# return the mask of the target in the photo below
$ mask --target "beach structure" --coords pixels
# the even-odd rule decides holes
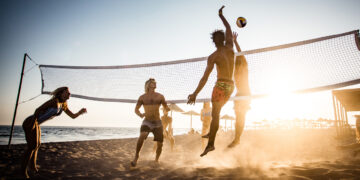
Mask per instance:
[[[336,121],[335,126],[336,124],[337,134],[339,136],[343,136],[349,133],[351,128],[351,127],[348,123],[348,112],[356,111],[360,111],[360,87],[355,89],[333,90],[332,93],[333,104],[335,120]]]
[[[184,112],[180,107],[173,103],[171,103],[167,106],[170,108],[171,113],[171,117],[172,117],[172,113],[173,111],[178,112]]]
[[[232,125],[233,123],[231,122],[235,120],[235,117],[231,116],[227,114],[226,114],[224,115],[219,119],[224,119],[225,121],[225,131],[227,131],[227,120],[230,120],[230,129],[232,129]]]
[[[200,114],[192,110],[189,111],[181,113],[187,115],[190,115],[190,129],[192,129],[192,118],[193,114],[195,116],[200,116]]]
[[[268,95],[281,88],[282,92],[307,93],[335,89],[360,83],[360,53],[359,30],[348,32],[281,45],[239,52],[236,56],[246,56],[249,72],[249,84],[252,94],[251,98],[260,98]],[[25,64],[29,60],[35,63],[40,69],[42,86],[40,94],[49,94],[58,87],[67,86],[72,92],[71,97],[97,101],[129,103],[136,103],[139,94],[143,94],[142,83],[150,77],[155,78],[159,84],[167,84],[156,88],[167,98],[167,103],[186,103],[189,91],[198,85],[193,79],[200,79],[207,64],[207,57],[202,57],[180,60],[142,64],[115,66],[73,66],[37,64],[29,55],[24,54],[23,65],[17,99],[14,112],[12,125],[14,125],[20,93]],[[197,102],[210,101],[211,97],[212,87],[216,80],[216,74],[212,73],[202,91],[197,96]],[[244,97],[235,97],[235,90],[230,100]],[[9,141],[10,146],[13,131],[11,130]],[[195,71],[188,71],[192,67],[197,67]]]
[[[170,117],[172,117],[172,114],[173,110],[175,112],[180,112],[181,113],[185,111],[182,109],[177,105],[173,103],[169,103],[171,104],[168,104],[168,106],[170,109]],[[163,110],[163,108],[160,109]]]

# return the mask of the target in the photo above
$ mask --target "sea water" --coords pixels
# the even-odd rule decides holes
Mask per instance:
[[[134,138],[139,136],[140,132],[140,128],[130,127],[70,127],[48,126],[41,126],[41,143],[52,142],[80,141],[92,140],[113,139]],[[25,135],[21,126],[15,126],[12,137],[11,144],[22,144],[26,143]],[[9,137],[11,129],[11,126],[0,126],[0,145],[7,145],[9,141]],[[174,134],[175,135],[185,134],[190,130],[187,128],[173,128]]]

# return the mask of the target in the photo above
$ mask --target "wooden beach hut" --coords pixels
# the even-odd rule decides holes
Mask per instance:
[[[338,136],[342,136],[348,134],[346,133],[350,132],[350,127],[348,123],[348,112],[355,111],[360,111],[360,87],[355,89],[333,90],[332,93],[333,105],[335,118],[335,122],[337,133]]]

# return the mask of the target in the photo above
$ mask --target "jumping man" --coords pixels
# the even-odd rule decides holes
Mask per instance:
[[[219,16],[223,23],[226,29],[225,33],[221,30],[217,30],[212,33],[212,38],[214,43],[216,47],[216,51],[211,54],[208,58],[207,62],[207,66],[203,76],[200,81],[194,93],[188,96],[188,104],[194,104],[196,100],[196,97],[201,90],[207,82],[208,78],[214,67],[216,64],[217,74],[217,81],[213,89],[211,101],[213,106],[212,111],[212,120],[209,133],[202,138],[209,138],[207,146],[202,154],[200,155],[201,157],[205,155],[209,152],[215,150],[214,144],[217,131],[219,127],[219,118],[221,109],[230,97],[234,89],[234,83],[232,79],[233,75],[234,64],[234,60],[233,41],[231,28],[229,24],[225,18],[222,13],[223,5],[219,10]]]

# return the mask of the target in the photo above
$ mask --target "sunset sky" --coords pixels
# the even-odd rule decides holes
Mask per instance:
[[[0,2],[0,74],[1,92],[0,125],[10,125],[15,105],[21,70],[22,61],[24,53],[28,53],[33,60],[40,64],[97,66],[139,64],[160,62],[207,56],[216,49],[210,39],[210,34],[213,30],[224,28],[218,16],[218,10],[222,5],[226,6],[223,13],[228,20],[233,30],[239,33],[238,40],[243,51],[299,41],[360,29],[360,1],[354,0],[343,1],[339,0],[319,0],[315,1],[277,0],[273,1],[261,0],[244,1],[240,0],[225,0],[173,1],[157,0],[151,1],[141,0],[127,1],[107,0],[103,1],[87,0],[65,1],[43,0],[34,1],[24,0],[5,0]],[[247,117],[247,123],[267,119],[272,120],[301,118],[316,119],[320,117],[334,119],[330,91],[316,93],[299,95],[286,95],[264,99],[254,100]],[[69,101],[69,108],[75,112],[84,107],[88,108],[88,113],[74,120],[63,114],[59,117],[43,124],[45,125],[70,126],[97,126],[140,127],[141,119],[136,116],[134,112],[135,104],[99,102],[72,98]],[[35,67],[25,74],[20,101],[28,99],[41,94],[41,82],[39,69]],[[32,114],[37,107],[49,99],[49,95],[42,95],[33,100],[19,105],[16,121],[17,126],[21,124],[26,117]],[[178,113],[173,113],[174,121],[174,127],[189,127],[189,117]],[[237,27],[235,21],[238,16],[246,17],[248,23],[246,27],[241,29]],[[194,106],[183,104],[178,105],[185,110],[201,111],[202,103]],[[223,109],[222,114],[234,114],[232,109],[233,103],[229,102]],[[200,127],[199,117],[193,117],[194,127]],[[31,68],[34,64],[29,60],[26,65],[26,69]],[[143,89],[143,81],[138,87]]]

